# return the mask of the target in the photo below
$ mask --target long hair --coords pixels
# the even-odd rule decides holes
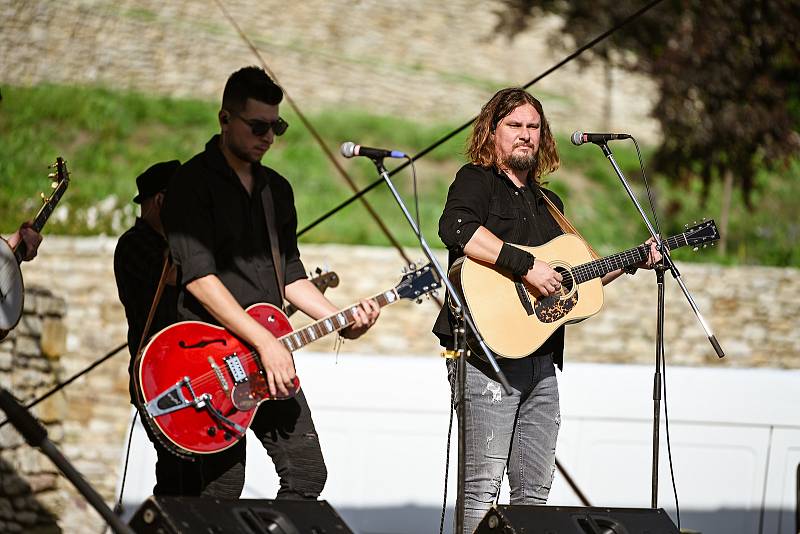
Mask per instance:
[[[470,161],[474,164],[486,167],[497,166],[499,162],[493,135],[496,128],[500,121],[520,106],[526,104],[532,105],[540,115],[541,122],[540,142],[535,164],[531,176],[538,184],[541,177],[558,169],[560,162],[555,140],[552,134],[541,104],[536,98],[522,88],[507,88],[499,91],[483,106],[474,124],[472,133],[468,141],[466,153]]]

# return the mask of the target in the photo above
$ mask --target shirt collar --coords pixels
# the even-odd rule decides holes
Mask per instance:
[[[508,185],[516,190],[519,189],[518,188],[508,175],[497,166],[494,166],[493,169],[494,174]],[[543,194],[541,190],[541,187],[528,177],[527,186],[532,192],[537,200],[541,202]]]
[[[221,137],[220,134],[216,134],[206,143],[205,150],[208,164],[213,169],[228,179],[239,183],[238,177],[228,163],[219,145]],[[257,163],[252,163],[252,172],[255,180],[254,187],[254,191],[260,191],[269,181],[269,176],[264,167]]]

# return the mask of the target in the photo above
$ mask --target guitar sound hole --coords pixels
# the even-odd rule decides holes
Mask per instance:
[[[561,284],[563,289],[566,290],[563,292],[568,293],[572,289],[574,285],[574,281],[572,275],[570,271],[562,267],[555,267],[555,270],[562,276],[562,280]]]

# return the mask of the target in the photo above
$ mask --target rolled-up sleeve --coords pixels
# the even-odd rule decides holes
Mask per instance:
[[[488,210],[491,197],[491,190],[484,174],[478,168],[471,166],[464,166],[457,174],[449,189],[446,204],[439,222],[439,235],[442,241],[448,248],[462,251],[479,227],[484,224],[488,217]]]
[[[215,241],[215,226],[207,182],[200,177],[194,179],[190,172],[181,168],[171,182],[166,195],[162,216],[173,262],[180,267],[181,278],[180,283],[184,286],[194,280],[210,274],[217,274],[217,267],[213,252]]]

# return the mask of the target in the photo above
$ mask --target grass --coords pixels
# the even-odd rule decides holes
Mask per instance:
[[[0,104],[0,229],[7,233],[38,210],[38,192],[48,190],[47,166],[58,155],[64,156],[73,175],[70,187],[44,232],[81,235],[120,235],[135,218],[135,176],[154,162],[176,158],[184,161],[197,153],[216,130],[217,103],[183,99],[174,99],[95,88],[43,85],[30,88],[3,87],[3,100]],[[601,254],[609,254],[641,242],[646,235],[635,211],[604,156],[594,146],[572,147],[566,137],[558,137],[563,167],[549,178],[551,187],[565,199],[568,215]],[[676,258],[732,264],[800,265],[800,256],[794,245],[800,232],[793,204],[797,197],[800,163],[795,162],[785,173],[759,175],[759,190],[754,197],[754,211],[747,211],[737,194],[732,205],[727,256],[712,252],[697,254],[684,250],[676,252]],[[309,117],[341,167],[349,173],[359,189],[378,179],[372,163],[361,159],[345,160],[338,156],[338,145],[345,140],[356,140],[367,145],[393,147],[414,155],[463,123],[469,117],[459,117],[450,124],[421,125],[401,118],[370,115],[356,110],[338,109],[321,112]],[[284,105],[282,113],[292,126],[265,157],[264,163],[275,168],[293,183],[301,229],[350,197],[353,193],[297,117]],[[422,229],[432,246],[441,246],[437,234],[437,223],[452,176],[463,163],[465,132],[460,133],[417,162],[419,207]],[[302,235],[303,242],[387,245],[387,239],[358,200]],[[720,190],[712,187],[706,205],[701,205],[699,189],[675,190],[663,176],[650,177],[659,206],[667,206],[679,198],[683,206],[667,218],[660,209],[665,234],[680,233],[683,224],[704,217],[718,217]],[[398,241],[412,247],[416,242],[393,198],[382,183],[364,196]],[[626,143],[612,145],[619,163],[632,183],[639,184],[637,155]],[[410,169],[397,173],[393,179],[414,212]]]

